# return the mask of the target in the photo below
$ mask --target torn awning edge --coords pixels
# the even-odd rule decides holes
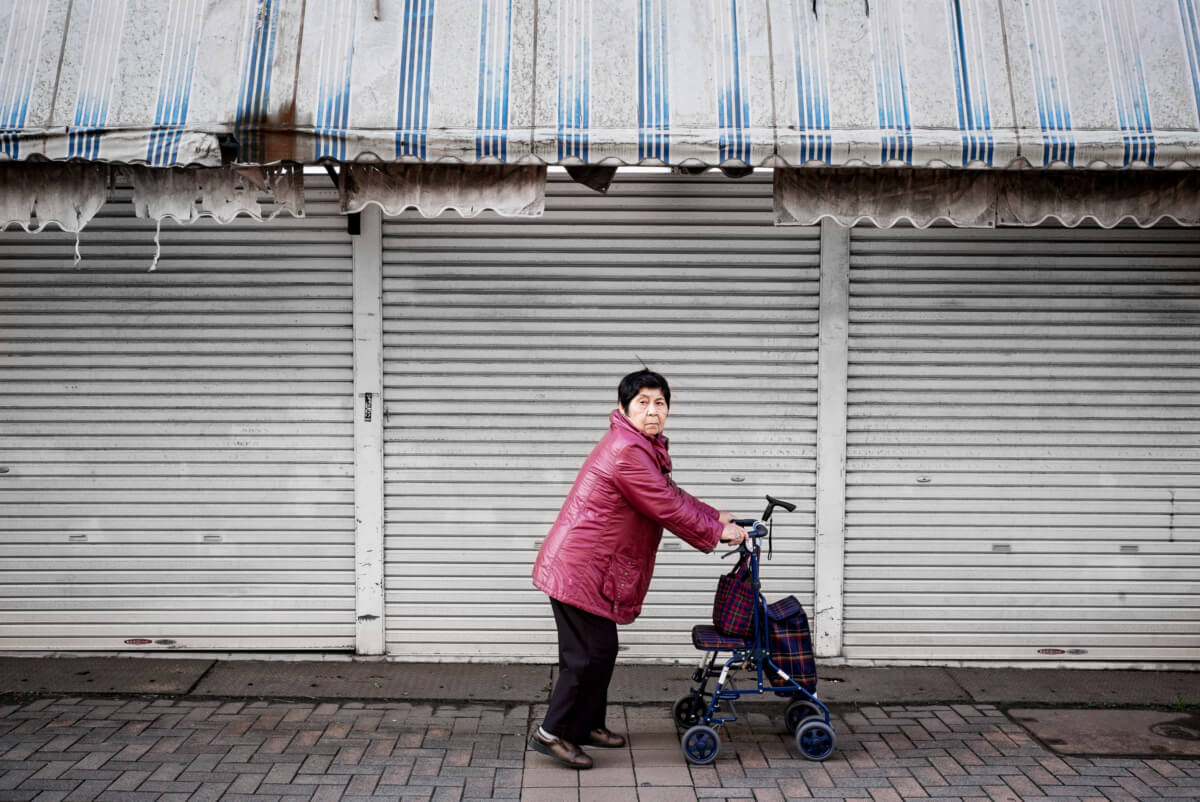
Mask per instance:
[[[155,253],[149,269],[154,271],[161,255],[160,230],[164,218],[190,224],[201,218],[210,218],[226,225],[243,213],[259,221],[272,219],[285,211],[298,218],[304,217],[304,176],[302,167],[293,163],[266,167],[250,167],[230,166],[210,168],[181,168],[161,169],[133,166],[116,168],[128,178],[133,188],[132,200],[136,217],[156,220]],[[269,210],[265,214],[261,196],[268,198]]]
[[[134,165],[109,166],[79,161],[75,163],[0,163],[0,229],[16,224],[28,232],[40,231],[50,224],[77,235],[107,201],[114,174],[124,177],[131,186],[135,217],[158,221],[170,219],[187,224],[206,217],[225,224],[243,214],[260,221],[271,219],[285,211],[296,217],[304,217],[304,167],[294,163],[266,166],[231,166],[212,168],[153,168]],[[412,208],[429,218],[453,209],[466,218],[491,210],[503,216],[537,217],[545,210],[546,166],[483,165],[369,164],[343,166],[339,175],[339,194],[343,213],[358,212],[373,202],[391,216]]]
[[[775,208],[777,225],[814,225],[827,218],[848,226],[864,220],[885,228],[903,221],[922,228],[942,220],[961,227],[1032,226],[1053,219],[1072,227],[1091,219],[1107,229],[1129,220],[1144,228],[1168,218],[1184,226],[1200,226],[1200,175],[1193,171],[1143,170],[1081,171],[805,168],[775,171]],[[111,167],[86,163],[0,164],[0,229],[15,223],[27,231],[40,231],[50,223],[77,235],[107,200],[112,171],[119,171],[133,185],[135,213],[142,218],[191,222],[206,216],[226,224],[242,213],[263,221],[286,211],[300,218],[304,214],[303,169],[294,164],[263,167],[175,168]],[[340,192],[344,212],[355,212],[374,202],[391,216],[413,207],[429,218],[452,208],[467,218],[489,209],[505,216],[539,216],[545,208],[545,166],[392,164],[388,165],[343,165]],[[271,198],[265,213],[259,196]]]
[[[343,213],[357,213],[370,204],[378,205],[386,215],[394,216],[413,208],[425,217],[435,217],[452,209],[465,218],[474,217],[485,211],[492,211],[504,217],[540,217],[545,209],[546,166],[495,165],[411,164],[400,163],[372,164],[343,164],[339,172],[339,194]]]
[[[80,260],[78,235],[108,199],[114,175],[123,177],[131,187],[135,217],[156,221],[155,254],[149,269],[154,270],[161,254],[159,235],[163,219],[189,224],[205,217],[226,225],[242,214],[263,222],[286,211],[295,217],[304,217],[304,167],[294,163],[265,166],[154,168],[135,165],[110,166],[87,162],[59,163],[14,163],[0,164],[0,231],[14,224],[29,232],[38,232],[53,224],[76,235],[75,262]],[[503,216],[538,217],[545,209],[546,166],[480,165],[370,164],[342,166],[339,176],[339,194],[343,213],[355,213],[374,203],[390,216],[412,208],[431,218],[451,209],[468,218],[490,210]]]
[[[67,232],[78,233],[95,215],[107,199],[111,171],[108,166],[87,163],[32,165],[14,163],[0,166],[0,231],[15,223],[27,232],[40,232],[52,223]]]
[[[230,166],[214,168],[153,168],[134,165],[109,166],[92,163],[0,163],[0,229],[15,223],[27,231],[40,231],[53,222],[65,231],[79,232],[106,202],[113,175],[123,176],[131,186],[135,216],[159,221],[169,218],[186,224],[206,216],[226,224],[243,213],[257,220],[270,219],[285,211],[297,217],[304,217],[303,167],[294,163],[265,166]],[[339,175],[339,193],[343,213],[357,212],[373,202],[391,216],[413,207],[428,218],[452,209],[469,218],[489,209],[505,216],[540,216],[544,210],[546,166],[391,164],[344,164]]]
[[[135,217],[156,220],[154,268],[160,256],[159,229],[164,218],[187,224],[206,217],[226,225],[242,213],[262,222],[286,211],[296,217],[304,217],[303,168],[294,164],[261,167],[149,168],[130,165],[112,166],[85,162],[40,164],[18,163],[0,164],[0,231],[15,224],[27,232],[39,232],[52,224],[75,235],[75,263],[80,262],[79,233],[107,202],[114,173],[122,176],[131,184]],[[261,198],[265,196],[268,204],[265,210]]]
[[[28,232],[40,231],[52,223],[69,232],[81,231],[107,200],[114,175],[123,176],[131,184],[136,217],[160,220],[170,218],[186,224],[206,216],[226,224],[242,213],[263,221],[286,211],[297,217],[304,217],[303,169],[293,164],[266,166],[202,168],[149,168],[132,165],[111,166],[86,162],[66,163],[0,163],[0,230],[14,223]],[[268,198],[265,210],[261,199]]]
[[[826,218],[847,227],[865,221],[884,229],[904,222],[921,229],[942,221],[958,227],[1035,226],[1053,219],[1070,228],[1090,220],[1107,229],[1128,221],[1147,228],[1168,218],[1183,226],[1200,226],[1200,173],[1181,170],[1003,171],[902,168],[865,171],[841,168],[776,169],[774,176],[775,225],[816,225]]]
[[[164,169],[135,166],[124,166],[116,169],[128,178],[133,190],[133,203],[136,217],[160,221],[169,218],[181,223],[190,223],[206,216],[226,225],[242,213],[259,221],[272,219],[285,211],[298,218],[305,217],[303,168],[293,163],[268,166],[233,166],[210,168],[176,168]]]

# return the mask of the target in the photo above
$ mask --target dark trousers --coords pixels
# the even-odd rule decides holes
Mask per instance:
[[[618,650],[617,625],[611,620],[551,599],[558,632],[559,658],[559,673],[550,701],[548,713],[542,725],[547,732],[577,744],[586,744],[590,731],[605,725],[608,689],[612,676]]]

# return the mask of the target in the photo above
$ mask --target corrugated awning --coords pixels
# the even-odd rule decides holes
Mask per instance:
[[[790,166],[1174,166],[1200,164],[1200,11],[1195,0],[567,0],[183,0],[143,4],[132,0],[21,0],[0,6],[0,159],[81,159],[164,166],[221,164],[223,139],[227,158],[249,164],[361,160],[531,164],[632,164]]]

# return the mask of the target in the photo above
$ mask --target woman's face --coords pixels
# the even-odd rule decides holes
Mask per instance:
[[[634,398],[629,402],[626,414],[635,427],[645,434],[651,436],[659,434],[663,431],[670,410],[661,389],[642,388]]]

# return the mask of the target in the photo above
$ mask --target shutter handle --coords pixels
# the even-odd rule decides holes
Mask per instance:
[[[6,466],[0,466],[0,474],[6,474],[10,472],[10,468]]]

